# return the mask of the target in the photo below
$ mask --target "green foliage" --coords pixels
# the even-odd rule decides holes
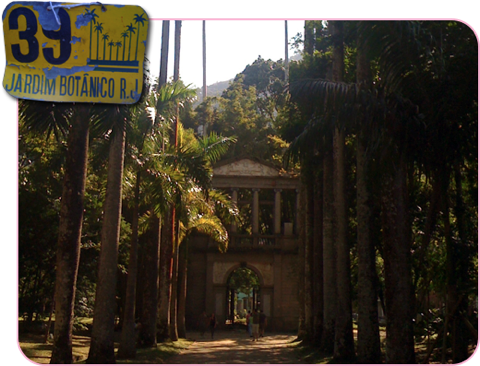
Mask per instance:
[[[271,143],[270,136],[277,136],[277,128],[285,122],[285,114],[286,96],[284,92],[285,80],[283,61],[264,60],[259,57],[232,81],[229,86],[220,97],[207,98],[196,108],[194,113],[190,114],[188,120],[195,119],[195,127],[203,126],[207,133],[213,132],[226,136],[236,136],[237,143],[231,146],[224,158],[229,158],[245,156],[256,157],[268,161],[272,161],[272,156],[276,156],[277,162],[284,149],[280,144]]]
[[[142,172],[144,179],[140,181],[141,207],[140,215],[144,215],[152,207],[163,212],[172,204],[181,204],[182,193],[191,189],[207,196],[211,178],[211,164],[222,156],[235,138],[224,138],[215,134],[197,140],[193,133],[179,128],[179,147],[175,148],[171,142],[172,122],[176,119],[177,108],[192,102],[195,92],[179,83],[170,83],[144,97],[140,102],[132,106],[91,107],[89,113],[91,124],[89,159],[86,184],[84,221],[82,227],[81,253],[76,292],[75,315],[91,316],[95,294],[105,195],[108,149],[115,121],[127,121],[127,141],[124,189],[124,211],[121,221],[118,264],[119,273],[125,273],[128,261],[131,233],[131,206],[138,172]],[[74,104],[55,105],[47,103],[32,103],[21,100],[19,115],[20,126],[19,153],[20,254],[19,259],[20,313],[26,313],[30,320],[35,312],[39,316],[49,311],[52,299],[55,275],[55,258],[64,161],[69,118]],[[223,225],[215,214],[218,206],[236,211],[226,204],[227,200],[217,195],[209,208],[208,216],[201,217],[201,209],[191,213],[189,230],[198,229],[208,232],[225,248],[228,237]],[[197,188],[196,184],[201,184],[203,189]]]
[[[234,289],[238,292],[242,292],[249,295],[254,288],[258,289],[260,284],[258,277],[253,271],[245,267],[241,267],[232,272],[227,282],[230,289]]]
[[[64,159],[64,145],[59,145],[52,137],[46,138],[28,130],[26,125],[20,120],[19,131],[19,167],[18,178],[19,228],[19,263],[19,314],[25,314],[31,320],[34,312],[41,315],[48,313],[53,296],[55,273],[56,248],[60,200],[62,189],[61,170]]]
[[[377,268],[379,297],[383,300],[384,274],[379,204],[382,174],[394,168],[392,162],[401,154],[405,153],[408,173],[409,219],[413,275],[416,298],[416,312],[423,314],[417,325],[420,334],[439,332],[442,325],[438,318],[449,289],[454,288],[471,301],[477,292],[477,240],[478,197],[477,193],[478,85],[478,44],[470,28],[459,22],[345,22],[344,84],[331,82],[331,39],[323,31],[325,26],[307,21],[303,61],[291,64],[289,91],[291,95],[287,121],[280,130],[282,136],[289,144],[284,160],[287,166],[297,164],[307,167],[323,154],[322,141],[332,136],[334,126],[344,129],[347,135],[346,169],[347,173],[347,192],[355,192],[354,150],[356,141],[360,139],[365,143],[370,172],[369,183],[372,195],[370,203],[376,230],[373,240],[377,249]],[[357,58],[361,50],[370,61],[371,83],[356,83]],[[350,242],[355,243],[355,196],[351,194],[347,197],[350,213]],[[351,250],[354,280],[356,278],[356,246]],[[436,197],[432,192],[440,185],[441,193]],[[317,28],[321,39],[321,47],[317,41]]]

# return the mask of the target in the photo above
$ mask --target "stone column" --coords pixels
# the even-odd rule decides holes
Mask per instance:
[[[277,234],[281,234],[281,194],[282,190],[280,189],[274,189],[275,194],[274,209],[274,234],[277,235]]]
[[[232,188],[232,201],[236,206],[238,202],[238,188]],[[232,222],[231,227],[231,231],[232,233],[236,233],[237,231],[237,226],[236,222]]]
[[[259,193],[260,189],[252,189],[253,193],[252,212],[252,231],[253,235],[257,235],[259,232]]]
[[[301,203],[300,194],[300,189],[296,189],[296,201],[295,220],[295,229],[294,234],[299,234],[300,223],[301,217],[299,214],[301,207],[300,208]]]

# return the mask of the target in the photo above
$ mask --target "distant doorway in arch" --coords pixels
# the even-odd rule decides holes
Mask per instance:
[[[235,322],[245,318],[248,311],[259,308],[260,304],[261,284],[259,277],[254,271],[244,265],[231,272],[228,278],[226,287],[227,311],[226,323],[233,326]]]

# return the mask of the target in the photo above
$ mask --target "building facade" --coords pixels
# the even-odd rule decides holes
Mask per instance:
[[[229,227],[229,245],[226,253],[220,253],[215,243],[205,236],[197,236],[190,241],[188,275],[186,319],[187,327],[191,329],[196,327],[200,315],[204,310],[208,314],[215,313],[221,326],[230,318],[233,311],[232,296],[228,283],[233,272],[242,267],[252,270],[258,278],[259,286],[254,292],[254,304],[268,316],[268,329],[274,331],[295,331],[298,326],[299,305],[298,300],[299,279],[298,234],[298,218],[300,182],[298,178],[287,174],[265,163],[251,159],[239,159],[225,162],[215,167],[213,174],[213,186],[228,193],[239,208],[239,221]]]

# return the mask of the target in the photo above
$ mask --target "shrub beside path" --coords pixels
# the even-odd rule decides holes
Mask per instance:
[[[224,330],[215,332],[213,341],[209,332],[206,332],[203,338],[198,332],[188,334],[188,337],[196,340],[190,347],[179,354],[172,357],[165,361],[170,364],[233,364],[237,363],[252,364],[297,364],[302,363],[295,354],[293,346],[296,336],[292,334],[267,334],[254,343],[245,330]]]

